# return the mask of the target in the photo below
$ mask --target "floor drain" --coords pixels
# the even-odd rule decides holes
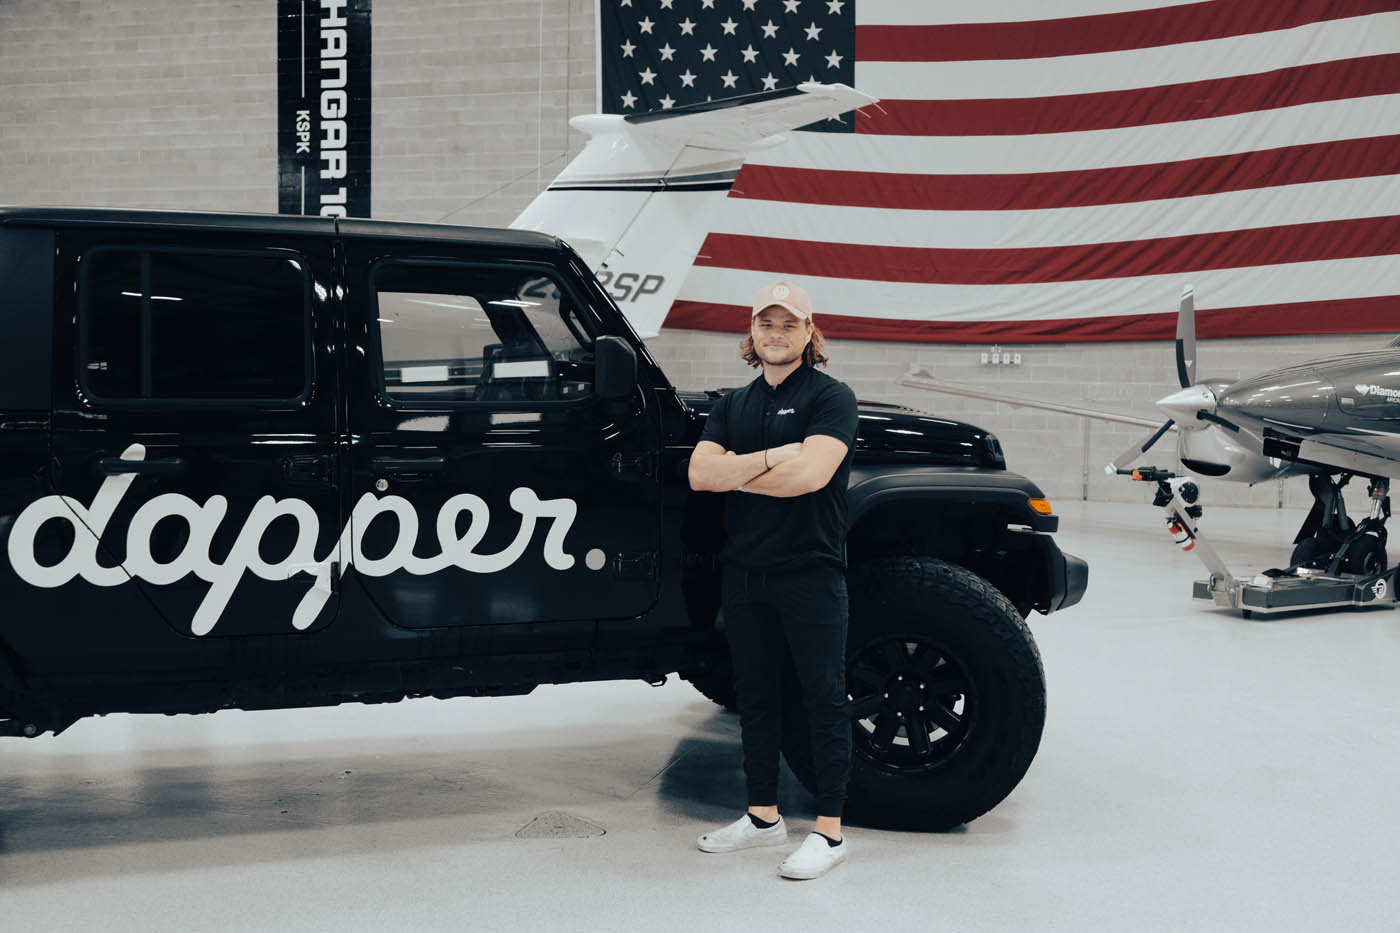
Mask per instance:
[[[520,838],[582,838],[604,835],[606,829],[585,819],[560,811],[548,811],[537,816],[514,834]]]

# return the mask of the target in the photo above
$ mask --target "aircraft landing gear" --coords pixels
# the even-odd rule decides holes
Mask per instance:
[[[1309,486],[1314,495],[1314,504],[1298,533],[1290,560],[1290,567],[1322,570],[1330,574],[1345,573],[1369,575],[1382,571],[1387,567],[1385,521],[1390,517],[1389,480],[1385,478],[1372,479],[1367,489],[1371,504],[1370,514],[1357,525],[1347,516],[1341,490],[1351,478],[1351,474],[1343,473],[1335,479],[1330,475],[1314,474],[1309,477]]]

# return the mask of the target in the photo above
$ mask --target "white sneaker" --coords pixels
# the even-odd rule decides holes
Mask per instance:
[[[758,828],[750,819],[746,812],[740,819],[722,828],[700,836],[697,841],[698,848],[702,851],[712,853],[726,853],[754,847],[783,845],[787,843],[787,828],[781,816],[774,826],[766,828]]]
[[[785,878],[800,880],[813,879],[823,876],[846,859],[848,850],[845,838],[836,846],[831,846],[825,837],[813,831],[806,839],[779,867],[779,874]]]

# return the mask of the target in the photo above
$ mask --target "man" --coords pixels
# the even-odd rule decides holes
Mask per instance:
[[[851,723],[844,674],[847,613],[845,562],[846,491],[858,418],[855,398],[849,387],[814,368],[826,362],[824,339],[813,323],[809,295],[792,283],[778,282],[758,292],[753,305],[749,335],[740,344],[742,358],[763,372],[752,383],[718,400],[688,466],[693,490],[726,492],[723,605],[739,706],[749,809],[737,822],[699,837],[698,847],[705,852],[730,852],[752,847],[786,844],[788,834],[777,805],[781,718],[781,681],[785,653],[791,652],[809,722],[817,785],[817,817],[813,832],[780,866],[780,875],[797,879],[817,878],[845,860],[848,851],[840,825],[851,758]]]

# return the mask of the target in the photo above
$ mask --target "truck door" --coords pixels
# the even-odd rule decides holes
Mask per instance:
[[[46,585],[138,588],[168,626],[186,637],[292,634],[328,625],[336,614],[341,520],[336,447],[337,332],[324,312],[331,282],[332,221],[308,220],[283,231],[73,232],[61,235],[59,266],[78,283],[70,314],[59,313],[58,354],[72,354],[76,380],[56,388],[52,438],[54,492],[43,508],[69,507],[73,538],[63,561],[38,571],[52,577]],[[140,650],[139,628],[120,618],[103,618],[105,633],[128,650]],[[40,536],[63,532],[64,521],[37,514],[47,525]],[[101,537],[97,549],[82,527]]]
[[[350,506],[355,574],[385,616],[402,627],[468,626],[635,617],[651,609],[657,594],[660,499],[656,465],[659,420],[655,401],[640,388],[630,399],[606,401],[593,392],[593,342],[602,332],[601,322],[549,264],[445,258],[451,247],[424,243],[421,258],[396,258],[417,246],[347,236],[345,245],[350,343],[362,341],[364,366],[352,365]]]

